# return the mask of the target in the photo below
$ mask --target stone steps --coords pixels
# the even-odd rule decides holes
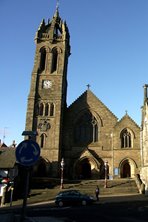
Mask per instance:
[[[105,195],[110,194],[114,194],[112,195],[123,193],[127,194],[130,193],[134,194],[138,193],[138,189],[135,180],[131,179],[117,179],[115,180],[108,180],[107,183],[107,188],[104,188],[104,180],[93,180],[85,181],[85,180],[78,183],[65,183],[64,186],[65,189],[76,189],[81,191],[85,193],[92,194],[90,195],[94,194],[96,186],[98,185],[100,189],[100,194]]]
[[[94,197],[95,197],[95,190],[97,185],[99,186],[100,190],[100,196],[108,196],[106,197],[113,196],[136,195],[139,193],[134,179],[118,179],[108,180],[107,182],[108,188],[104,188],[104,180],[77,180],[64,180],[64,189],[60,190],[60,179],[56,180],[52,178],[36,178],[36,184],[35,182],[36,187],[32,188],[30,197],[28,201],[28,203],[33,203],[45,201],[54,200],[56,195],[61,191],[63,191],[71,189],[75,189],[80,191],[80,192],[88,194]]]
[[[95,190],[97,185],[99,186],[100,190],[100,194],[104,195],[108,195],[109,194],[111,195],[122,194],[120,193],[125,194],[131,193],[129,194],[135,194],[139,193],[136,183],[134,179],[119,179],[107,180],[107,188],[104,188],[104,184],[105,184],[104,180],[74,180],[66,180],[65,178],[64,183],[64,190],[67,189],[76,189],[81,191],[82,192],[94,195]],[[49,178],[36,178],[35,188],[34,186],[33,189],[46,189],[44,188],[53,189],[51,190],[55,189],[56,191],[60,190],[60,180],[56,180]]]

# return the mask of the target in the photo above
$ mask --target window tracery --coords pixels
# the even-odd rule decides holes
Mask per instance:
[[[121,148],[131,147],[132,145],[132,140],[131,142],[132,139],[130,131],[128,129],[124,129],[121,133]]]
[[[85,112],[77,121],[75,125],[74,132],[74,140],[76,144],[85,144],[83,145],[89,144],[93,142],[97,142],[98,140],[98,128],[97,121],[94,116],[90,113],[89,112]]]

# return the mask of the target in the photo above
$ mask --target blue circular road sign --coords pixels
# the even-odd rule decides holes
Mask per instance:
[[[25,140],[23,141],[17,146],[16,151],[15,153],[17,162],[21,164],[22,165],[26,166],[30,166],[34,165],[37,160],[39,159],[40,153],[40,148],[39,146],[35,141],[31,140]]]

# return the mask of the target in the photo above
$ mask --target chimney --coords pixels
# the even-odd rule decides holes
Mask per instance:
[[[12,147],[16,147],[15,139],[14,141],[13,139],[12,146]]]

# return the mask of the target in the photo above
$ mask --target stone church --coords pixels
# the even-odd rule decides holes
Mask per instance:
[[[67,24],[60,17],[58,7],[50,21],[49,19],[47,25],[43,19],[36,33],[35,38],[36,48],[29,95],[28,100],[25,131],[36,132],[30,136],[34,140],[40,145],[41,151],[40,159],[34,167],[34,176],[53,177],[59,177],[60,173],[60,164],[63,157],[64,161],[64,174],[65,178],[77,179],[81,178],[86,179],[100,179],[104,178],[104,174],[105,164],[107,164],[108,174],[108,178],[132,178],[139,173],[141,164],[140,149],[140,128],[135,122],[127,113],[119,120],[109,109],[89,88],[81,95],[69,106],[67,106],[67,88],[68,60],[71,53],[70,36]]]

